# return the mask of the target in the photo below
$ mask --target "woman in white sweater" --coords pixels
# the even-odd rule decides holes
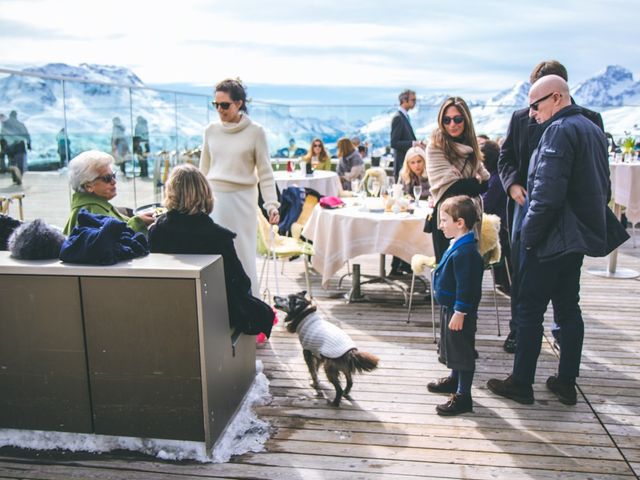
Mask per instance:
[[[469,195],[474,201],[479,209],[478,221],[474,229],[478,239],[482,215],[482,202],[480,196],[487,188],[490,175],[482,163],[483,156],[478,145],[470,111],[465,101],[459,97],[449,97],[441,106],[438,116],[438,127],[433,131],[427,151],[427,173],[430,186],[430,192],[434,200],[436,214],[440,205],[446,198],[457,195]],[[432,225],[432,235],[436,260],[438,263],[449,245],[449,241],[437,227],[439,223],[438,216],[434,216],[435,221]]]
[[[216,206],[211,215],[216,223],[236,233],[234,244],[243,267],[250,278],[253,296],[259,296],[259,286],[257,280],[256,257],[258,198],[258,182],[264,201],[264,209],[268,212],[270,224],[278,224],[279,219],[276,189],[265,132],[261,126],[251,121],[247,114],[245,86],[238,80],[226,79],[216,85],[213,104],[220,118],[220,122],[213,122],[206,127],[200,162],[200,169],[210,182]]]

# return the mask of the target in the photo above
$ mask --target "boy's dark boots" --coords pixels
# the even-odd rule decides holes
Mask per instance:
[[[487,383],[488,389],[495,394],[515,401],[519,403],[528,405],[534,403],[534,398],[533,389],[531,385],[519,383],[511,375],[504,380],[494,379],[490,379]]]
[[[428,383],[427,388],[429,392],[433,393],[452,394],[456,393],[458,385],[458,380],[451,377],[444,377],[432,382]]]
[[[436,411],[438,415],[445,416],[453,416],[469,412],[473,412],[472,399],[471,394],[461,394],[453,393],[446,403],[436,406]]]
[[[575,382],[568,381],[564,381],[556,375],[549,377],[546,382],[546,385],[549,390],[557,396],[560,402],[566,405],[575,405],[577,402],[577,394],[575,384]]]

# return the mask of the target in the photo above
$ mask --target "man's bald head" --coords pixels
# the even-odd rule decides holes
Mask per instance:
[[[542,123],[550,118],[556,113],[571,104],[571,99],[568,84],[563,78],[557,75],[547,75],[537,80],[532,86],[529,92],[530,116],[535,119],[537,123]]]

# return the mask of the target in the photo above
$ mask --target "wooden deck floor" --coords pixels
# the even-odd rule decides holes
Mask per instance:
[[[489,273],[485,280],[477,339],[479,355],[473,393],[475,413],[453,418],[440,418],[433,407],[444,398],[427,392],[425,383],[447,373],[437,361],[427,305],[417,306],[411,324],[406,325],[406,308],[397,303],[371,303],[345,304],[335,290],[321,291],[316,277],[316,296],[320,311],[352,336],[360,348],[380,356],[379,370],[356,377],[351,401],[344,401],[340,410],[331,407],[311,389],[298,338],[277,327],[271,340],[257,352],[269,380],[273,402],[259,409],[258,415],[272,424],[273,432],[264,452],[247,454],[220,465],[166,462],[122,452],[113,455],[39,454],[0,448],[0,479],[112,479],[123,480],[233,478],[314,479],[404,478],[499,479],[505,478],[562,479],[637,479],[640,471],[640,280],[608,280],[582,273],[582,303],[586,332],[577,406],[564,406],[545,390],[544,381],[557,367],[557,357],[546,338],[538,366],[534,405],[525,406],[493,396],[484,386],[490,377],[504,377],[510,370],[513,357],[501,350],[503,338],[497,337]],[[304,288],[301,261],[288,264],[279,286],[284,294]],[[628,245],[619,258],[619,265],[640,270],[640,250]],[[508,299],[498,297],[504,333],[509,315]],[[374,257],[362,257],[363,271],[376,272],[378,259]],[[604,265],[604,259],[587,259],[584,267]],[[332,396],[332,387],[323,380],[325,397]]]

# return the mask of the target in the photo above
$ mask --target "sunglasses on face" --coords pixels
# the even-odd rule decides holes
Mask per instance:
[[[313,146],[314,148],[318,147],[316,148],[320,148],[323,146],[320,144],[314,144]]]
[[[213,101],[212,104],[215,109],[220,108],[223,110],[228,110],[232,104],[232,102],[219,102]]]
[[[555,92],[552,92],[534,102],[529,105],[529,108],[534,111],[538,111],[540,103],[541,103],[551,97]]]
[[[116,174],[117,173],[113,172],[112,173],[101,176],[95,178],[94,181],[96,181],[100,180],[105,183],[110,183],[115,180],[116,180]]]
[[[457,115],[452,117],[447,116],[443,116],[443,124],[445,125],[449,125],[452,121],[457,125],[458,125],[464,122],[464,117],[461,115]]]

